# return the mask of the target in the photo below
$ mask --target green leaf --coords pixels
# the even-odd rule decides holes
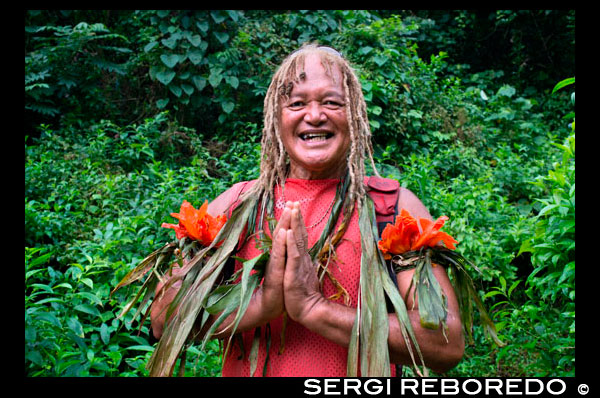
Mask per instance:
[[[358,53],[362,55],[366,55],[367,54],[373,50],[373,48],[369,46],[363,46],[365,47],[361,47],[358,51]]]
[[[516,92],[515,88],[509,85],[504,85],[498,90],[497,95],[500,96],[513,97]]]
[[[190,85],[186,84],[182,84],[181,87],[185,93],[189,96],[194,92],[194,87]]]
[[[50,258],[52,254],[53,253],[46,253],[29,261],[28,266],[28,268],[33,268],[39,265],[46,263]]]
[[[146,345],[134,345],[126,348],[128,350],[134,350],[151,352],[154,351],[154,347]]]
[[[63,287],[68,289],[71,290],[73,289],[73,286],[70,284],[66,282],[63,282],[53,287],[56,288]]]
[[[47,312],[43,312],[39,313],[39,311],[36,315],[37,320],[45,321],[59,328],[63,328],[59,320],[53,313]]]
[[[207,80],[203,77],[195,75],[195,76],[192,77],[192,81],[197,89],[198,91],[202,91],[203,89],[206,85]]]
[[[416,119],[422,119],[423,117],[423,113],[424,112],[412,109],[407,112],[407,116]]]
[[[83,328],[81,324],[76,317],[72,317],[67,320],[67,325],[72,332],[77,336],[83,338],[84,336]]]
[[[225,32],[213,32],[214,35],[220,43],[225,44],[229,39],[229,34],[228,34]]]
[[[197,34],[190,37],[188,37],[188,41],[195,47],[197,47],[201,44],[202,40],[200,36],[200,35]]]
[[[210,84],[213,88],[216,88],[220,83],[223,77],[221,74],[221,70],[219,69],[217,70],[212,70],[210,75],[209,76],[208,80]]]
[[[556,84],[552,91],[552,95],[553,94],[557,91],[567,86],[575,83],[575,77],[571,77],[573,78],[568,78],[563,80]]]
[[[170,37],[166,39],[162,39],[161,42],[163,45],[172,50],[173,49],[175,48],[177,44],[178,36],[174,35],[171,35]]]
[[[170,70],[163,70],[165,71],[157,72],[156,74],[156,78],[164,85],[168,85],[172,81],[176,74],[174,71]]]
[[[173,54],[162,54],[160,57],[161,60],[167,67],[172,68],[179,62],[179,55]]]
[[[153,41],[149,43],[143,49],[146,53],[152,50],[158,43],[157,41]]]
[[[93,294],[89,292],[79,292],[75,293],[76,296],[80,296],[86,298],[95,304],[100,305],[102,308],[103,304],[102,301],[94,294]]]
[[[229,76],[225,78],[226,81],[232,88],[237,89],[239,85],[239,81],[237,77],[233,76]]]
[[[376,105],[369,107],[369,111],[375,115],[379,115],[381,114],[383,109],[379,106]]]
[[[74,307],[75,310],[89,314],[93,316],[98,317],[100,316],[100,312],[94,307],[88,304],[83,303],[85,304],[80,304]]]
[[[182,94],[182,89],[180,86],[176,85],[168,85],[169,89],[175,96],[180,97]]]
[[[213,20],[218,24],[224,21],[226,17],[227,16],[222,15],[221,11],[219,10],[214,10],[216,11],[211,11],[210,14]]]
[[[521,281],[522,280],[518,280],[514,282],[513,283],[509,288],[508,291],[508,297],[510,297],[512,292],[518,285]]]
[[[381,66],[387,62],[389,58],[384,55],[375,55],[377,56],[373,57],[374,62],[379,66]]]
[[[226,10],[226,11],[229,16],[234,22],[238,22],[239,18],[239,14],[238,11],[232,10]]]
[[[356,365],[350,362],[356,360],[356,346],[359,346],[360,368],[361,376],[366,377],[376,376],[381,377],[390,377],[390,364],[388,344],[389,325],[384,292],[384,282],[382,278],[380,258],[374,238],[377,234],[376,227],[372,225],[375,218],[373,202],[367,197],[363,204],[363,208],[359,210],[359,225],[361,232],[361,249],[360,282],[359,289],[360,301],[357,306],[358,325],[353,328],[356,334],[352,337],[355,341],[351,343],[348,361],[348,376],[355,377]]]
[[[232,112],[235,106],[235,105],[233,102],[229,101],[225,101],[221,103],[222,109],[228,114]]]
[[[51,287],[46,284],[34,283],[35,284],[31,284],[31,287],[36,289],[33,289],[34,291],[39,289],[42,290],[43,290],[49,293],[53,293],[53,291],[52,287]]]
[[[81,278],[80,281],[91,289],[93,289],[93,283],[92,279],[88,278]]]
[[[169,102],[169,98],[164,98],[166,99],[161,99],[156,101],[156,105],[158,109],[163,109]]]
[[[534,249],[532,244],[532,240],[530,238],[522,243],[516,257],[525,252],[533,252]]]
[[[195,48],[188,51],[187,56],[190,61],[195,65],[197,65],[202,61],[204,52],[200,50]]]
[[[39,351],[30,351],[26,353],[25,358],[39,366],[43,366],[44,364],[43,358]]]
[[[100,328],[100,335],[101,339],[104,344],[108,345],[110,340],[110,332],[107,325],[104,323],[103,322]]]
[[[496,295],[501,294],[505,294],[501,291],[497,290],[494,290],[487,293],[483,296],[484,299],[495,296]]]
[[[208,21],[198,21],[197,20],[196,25],[203,33],[206,33],[207,32],[209,28],[209,24]]]

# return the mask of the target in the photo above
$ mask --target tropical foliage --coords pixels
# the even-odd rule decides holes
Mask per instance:
[[[424,202],[434,217],[449,216],[443,229],[459,242],[455,250],[474,263],[481,273],[468,269],[505,346],[491,344],[477,320],[463,360],[449,375],[460,376],[569,376],[575,374],[575,216],[574,11],[464,11],[407,11],[315,10],[308,11],[30,10],[25,13],[25,370],[26,376],[147,376],[146,365],[156,347],[143,309],[118,317],[140,288],[135,283],[109,294],[146,255],[172,239],[173,231],[160,225],[173,222],[171,215],[186,199],[196,210],[234,183],[258,176],[263,99],[270,77],[281,58],[307,40],[316,40],[340,50],[354,65],[362,82],[375,142],[376,163],[383,176],[396,178]],[[220,370],[219,343],[210,340],[203,352],[193,345],[176,370],[188,376],[217,376]]]

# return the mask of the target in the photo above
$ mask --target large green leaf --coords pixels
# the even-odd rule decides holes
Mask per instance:
[[[195,48],[188,51],[187,56],[191,62],[195,65],[197,65],[202,61],[204,54],[201,50]]]
[[[162,54],[160,57],[161,61],[169,68],[172,69],[178,63],[180,58],[179,55],[175,54]]]
[[[172,81],[176,74],[174,71],[170,70],[165,70],[163,71],[157,72],[155,75],[157,79],[160,82],[165,85],[167,85]]]

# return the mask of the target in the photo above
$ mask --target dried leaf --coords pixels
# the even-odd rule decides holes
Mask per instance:
[[[391,372],[388,345],[389,326],[383,286],[382,275],[379,271],[382,266],[376,244],[375,237],[377,233],[374,224],[375,217],[373,201],[367,197],[363,203],[363,208],[359,210],[359,225],[361,232],[361,245],[362,249],[360,279],[360,300],[357,311],[358,320],[359,324],[353,328],[356,334],[353,338],[358,338],[358,342],[360,357],[360,369],[362,377],[389,377]],[[354,365],[349,364],[348,369],[354,373]],[[355,353],[351,353],[349,359],[355,360]],[[357,351],[353,341],[351,349]],[[347,376],[356,376],[356,374],[350,374]]]
[[[251,348],[249,356],[250,366],[250,375],[252,378],[255,374],[257,365],[258,357],[258,351],[260,343],[260,337],[261,327],[256,327]]]
[[[173,316],[167,323],[163,334],[147,366],[151,376],[170,376],[172,368],[177,358],[190,334],[198,316],[203,309],[202,305],[214,287],[217,279],[220,275],[227,260],[238,243],[242,230],[247,224],[249,215],[256,206],[256,199],[250,198],[240,204],[233,212],[231,217],[224,226],[207,249],[213,249],[216,243],[224,239],[219,247],[208,260],[196,257],[190,261],[191,265],[180,290],[170,306],[169,311]]]

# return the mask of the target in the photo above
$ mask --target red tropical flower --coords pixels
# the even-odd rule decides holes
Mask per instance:
[[[396,217],[395,223],[387,225],[382,233],[381,239],[378,243],[379,248],[383,254],[385,259],[389,259],[395,254],[401,254],[408,251],[420,250],[423,247],[433,247],[439,244],[440,241],[444,243],[447,248],[453,250],[458,242],[447,233],[439,231],[449,217],[443,216],[440,217],[434,222],[428,219],[420,218],[418,222],[408,211],[402,209],[400,215]]]
[[[179,213],[171,213],[171,215],[179,220],[179,225],[166,223],[162,223],[162,227],[175,229],[176,234],[176,238],[179,239],[186,237],[199,241],[204,246],[208,246],[214,239],[227,219],[225,215],[221,215],[214,217],[207,213],[208,201],[206,201],[199,209],[195,209],[188,201],[184,200],[181,206]]]

